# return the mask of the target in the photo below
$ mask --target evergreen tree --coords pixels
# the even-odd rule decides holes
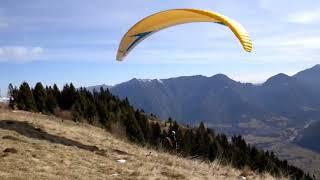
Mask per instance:
[[[59,104],[59,107],[64,110],[70,110],[74,103],[75,103],[77,94],[76,91],[76,90],[72,83],[70,85],[66,84],[63,88],[62,92],[61,93]]]
[[[90,124],[93,124],[94,123],[94,119],[96,115],[97,112],[96,107],[94,102],[90,101],[89,101],[87,105],[86,114],[86,116]]]
[[[183,146],[183,150],[186,156],[187,155],[195,155],[194,147],[196,143],[195,144],[195,139],[193,131],[191,129],[187,129],[183,136],[183,140],[184,144]]]
[[[30,111],[34,111],[36,110],[34,98],[32,93],[30,87],[27,82],[23,82],[20,87],[19,90],[17,104],[18,108],[23,110]]]
[[[128,113],[125,120],[124,125],[125,125],[128,138],[132,141],[143,144],[144,142],[144,137],[143,132],[142,132],[136,119],[135,118],[134,113]]]
[[[206,129],[203,123],[204,122],[201,122],[198,129],[197,128],[196,137],[198,149],[198,154],[203,156],[207,156],[209,151],[209,143],[208,145],[209,139],[208,134]]]
[[[8,87],[8,92],[9,102],[9,106],[11,109],[15,109],[16,105],[17,105],[16,101],[18,98],[18,91],[16,87],[12,87],[14,86],[10,83]]]
[[[156,123],[151,123],[151,127],[152,131],[151,129],[152,135],[151,140],[149,142],[154,145],[158,145],[159,144],[159,140],[161,136],[161,128],[158,122],[154,122]]]
[[[82,116],[82,114],[81,105],[79,101],[77,101],[73,104],[72,108],[72,112],[73,120],[76,122],[81,120]]]
[[[47,111],[52,114],[54,114],[56,110],[58,107],[57,99],[56,98],[54,94],[54,90],[50,89],[52,88],[50,87],[45,89],[47,89],[47,94],[45,102],[46,104]]]
[[[57,85],[55,83],[53,86],[52,92],[56,102],[58,103],[58,106],[61,102],[61,98],[62,100],[61,95],[61,93]]]
[[[209,145],[209,150],[208,157],[210,161],[213,161],[218,157],[218,153],[217,149],[218,149],[216,144],[215,142],[211,142]]]
[[[145,140],[150,139],[151,135],[151,132],[147,117],[142,114],[139,110],[136,110],[135,113],[135,117],[138,122],[140,128],[144,136],[144,138]]]
[[[40,112],[45,112],[47,111],[46,104],[46,92],[43,86],[40,82],[38,82],[35,87],[33,91],[33,94],[37,110]]]

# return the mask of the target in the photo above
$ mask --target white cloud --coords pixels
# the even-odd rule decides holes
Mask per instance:
[[[254,58],[261,60],[271,62],[277,60],[277,62],[285,62],[305,64],[306,63],[320,63],[320,35],[316,33],[307,32],[301,32],[299,33],[293,33],[284,35],[280,35],[282,34],[267,37],[263,37],[254,41],[255,47],[254,52],[257,56]]]
[[[35,60],[39,55],[43,54],[44,50],[43,48],[39,47],[35,47],[17,46],[2,46],[4,47],[0,47],[0,62],[7,61],[22,61],[22,62]]]
[[[40,60],[42,61],[71,62],[116,62],[116,50],[106,50],[102,48],[86,48],[88,47],[82,48],[74,48],[65,47],[61,48],[53,48],[42,50],[42,53],[40,53],[35,56],[28,61]],[[36,49],[34,49],[34,52],[39,51]]]
[[[320,46],[320,36],[316,36],[314,37],[301,37],[289,39],[286,41],[282,43],[281,44],[281,45],[290,46],[308,46],[309,48],[314,47],[315,47],[319,48]]]
[[[265,38],[260,39],[255,42],[256,46],[266,48],[274,48],[279,50],[282,49],[291,49],[295,50],[299,48],[301,49],[299,50],[319,50],[320,48],[320,35],[315,34],[306,36],[305,33],[293,33],[293,34],[273,36]]]
[[[305,11],[292,14],[291,13],[288,17],[288,21],[293,23],[306,24],[311,24],[315,23],[320,22],[320,9],[315,9],[313,10]]]

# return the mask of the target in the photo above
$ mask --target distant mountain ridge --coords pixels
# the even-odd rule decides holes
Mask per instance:
[[[302,71],[292,76],[281,73],[271,77],[262,84],[258,85],[237,82],[222,74],[218,74],[210,77],[206,77],[201,75],[191,76],[184,76],[175,78],[147,80],[134,79],[111,87],[109,86],[90,87],[91,90],[101,88],[109,88],[112,93],[122,98],[128,97],[129,101],[137,108],[143,109],[146,112],[153,113],[164,120],[170,117],[186,124],[197,124],[201,121],[221,132],[229,134],[251,134],[259,136],[279,137],[287,141],[294,141],[307,147],[317,147],[305,144],[311,141],[305,139],[313,135],[303,136],[305,132],[304,128],[308,123],[320,120],[320,65],[315,66]],[[301,140],[301,144],[296,137],[306,137]]]
[[[315,65],[315,66],[309,69],[307,69],[303,71],[299,72],[292,77],[294,77],[303,82],[310,84],[310,85],[320,87],[320,80],[319,76],[320,72],[320,63],[319,65]]]
[[[288,115],[294,118],[298,112],[308,109],[314,109],[318,111],[320,106],[320,102],[314,91],[320,87],[320,78],[316,78],[320,76],[320,65],[313,66],[313,68],[300,72],[293,76],[289,76],[284,74],[279,74],[269,78],[266,82],[261,85],[255,85],[248,83],[243,83],[237,82],[222,74],[218,74],[211,77],[207,77],[199,75],[195,76],[188,76],[157,80],[140,80],[135,78],[129,81],[113,86],[104,85],[96,87],[90,87],[90,89],[109,88],[111,92],[123,98],[128,97],[135,107],[144,109],[147,112],[151,112],[155,113],[162,118],[167,118],[170,116],[180,121],[195,122],[203,121],[212,122],[229,122],[240,121],[247,118],[242,117],[250,117],[266,119],[274,115]]]

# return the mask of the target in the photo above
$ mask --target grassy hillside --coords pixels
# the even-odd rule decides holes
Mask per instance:
[[[227,166],[222,166],[216,161],[209,163],[182,158],[135,145],[112,135],[104,130],[87,124],[76,123],[50,116],[20,111],[16,111],[0,110],[0,179],[106,179],[214,179],[258,179],[274,179],[268,174],[259,175],[248,170],[236,170]],[[118,160],[125,160],[125,163],[118,162]]]

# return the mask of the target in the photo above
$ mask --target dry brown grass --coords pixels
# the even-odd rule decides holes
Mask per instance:
[[[9,108],[7,104],[0,102],[0,112],[6,110],[10,109]]]
[[[56,110],[55,115],[58,117],[63,118],[61,119],[72,120],[73,118],[73,116],[71,112],[69,111],[64,111]]]
[[[0,179],[162,179],[242,179],[242,176],[246,176],[246,179],[273,179],[269,174],[258,175],[247,169],[242,171],[225,166],[221,166],[217,161],[210,164],[194,160],[190,160],[149,149],[140,147],[115,137],[102,129],[85,124],[76,123],[49,116],[18,111],[11,112],[3,110],[0,114]],[[118,163],[118,159],[125,159],[126,163]],[[145,156],[150,153],[151,151],[151,156]]]

